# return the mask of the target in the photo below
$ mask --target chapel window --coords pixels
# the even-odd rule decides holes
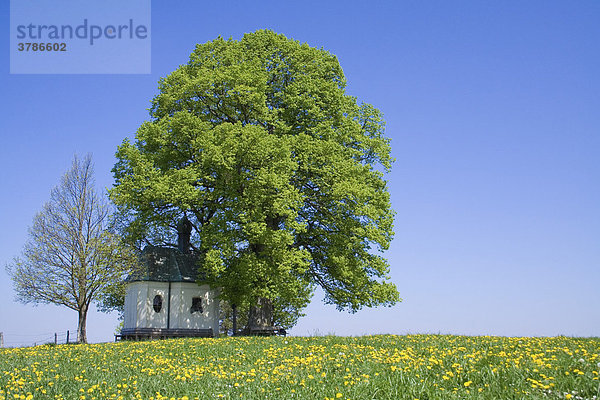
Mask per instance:
[[[190,311],[192,314],[196,312],[203,313],[203,309],[202,304],[201,297],[193,297],[192,300],[192,305]]]
[[[153,300],[153,308],[156,313],[158,313],[160,312],[162,308],[162,304],[163,300],[161,295],[156,295]]]

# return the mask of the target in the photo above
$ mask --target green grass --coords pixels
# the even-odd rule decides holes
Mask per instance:
[[[448,399],[597,399],[599,389],[598,370],[600,339],[565,338],[520,338],[431,335],[383,336],[357,337],[323,337],[191,339],[82,345],[48,345],[29,348],[0,349],[0,400],[11,399],[216,399]]]

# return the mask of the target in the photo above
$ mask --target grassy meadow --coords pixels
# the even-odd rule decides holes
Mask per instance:
[[[48,345],[25,348],[0,349],[0,399],[79,399],[83,400],[108,399],[317,399],[324,400],[357,399],[597,399],[599,389],[598,370],[600,339],[569,338],[565,337],[541,338],[476,337],[437,335],[382,335],[359,337],[246,337],[211,339],[178,339],[158,341],[112,343],[84,345]]]

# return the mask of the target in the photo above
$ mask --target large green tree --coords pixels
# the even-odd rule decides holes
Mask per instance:
[[[130,222],[127,229],[132,238],[154,244],[175,245],[174,231],[177,222],[184,214],[193,222],[193,250],[201,256],[200,266],[207,274],[206,282],[221,287],[223,298],[233,304],[272,306],[297,314],[307,304],[316,285],[323,289],[326,302],[353,312],[364,306],[391,305],[399,301],[397,289],[389,280],[389,265],[380,252],[387,249],[392,238],[393,215],[384,174],[391,166],[389,139],[384,136],[384,122],[379,110],[345,93],[346,81],[337,57],[322,49],[316,49],[267,30],[246,34],[240,41],[219,39],[196,46],[189,61],[161,80],[150,110],[151,119],[138,129],[134,144],[126,139],[119,148],[114,172],[116,183],[110,196]]]

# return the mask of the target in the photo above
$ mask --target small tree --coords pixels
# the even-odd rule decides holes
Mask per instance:
[[[123,244],[119,236],[112,233],[110,229],[110,212],[107,200],[98,194],[94,187],[92,156],[88,155],[81,161],[75,155],[71,168],[63,177],[60,185],[52,189],[50,199],[35,217],[21,256],[16,258],[6,268],[13,281],[17,300],[26,303],[47,303],[65,306],[78,312],[78,343],[87,343],[86,319],[91,302],[100,302],[105,294],[115,290],[115,286],[119,286],[135,264],[136,257],[133,250]]]

